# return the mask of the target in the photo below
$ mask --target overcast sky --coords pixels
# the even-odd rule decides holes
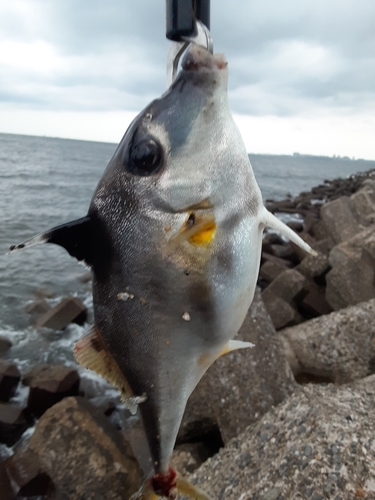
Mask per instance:
[[[249,152],[280,154],[299,153],[375,159],[375,0],[211,0],[211,29],[216,52],[225,52],[229,63],[229,97],[232,110]],[[41,135],[114,142],[118,142],[133,117],[154,98],[165,90],[165,62],[169,44],[165,37],[165,0],[0,0],[0,132]]]

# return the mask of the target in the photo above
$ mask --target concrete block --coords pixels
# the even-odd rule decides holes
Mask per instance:
[[[266,309],[272,320],[274,326],[276,330],[289,326],[300,323],[303,319],[296,309],[295,309],[286,301],[280,297],[271,292],[265,293],[267,289],[262,293],[262,298],[263,298]]]
[[[10,361],[6,360],[0,360],[0,401],[7,402],[14,394],[21,377],[20,373],[16,365]]]
[[[87,309],[79,299],[74,297],[69,297],[62,300],[61,302],[41,316],[36,323],[36,327],[40,327],[51,328],[55,330],[61,330],[67,327],[70,323],[74,322],[82,325],[87,319]]]
[[[362,228],[360,227],[353,214],[350,207],[350,200],[348,196],[343,196],[322,206],[320,213],[321,217],[333,239],[336,245],[351,238],[357,234]]]

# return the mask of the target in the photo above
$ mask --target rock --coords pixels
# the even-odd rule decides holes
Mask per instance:
[[[275,256],[267,252],[263,251],[261,255],[262,263],[267,261],[276,262],[283,266],[288,268],[292,267],[292,263],[289,261]]]
[[[287,343],[287,358],[291,365],[294,374],[305,373],[327,377],[339,385],[360,378],[365,377],[375,372],[375,331],[373,327],[375,323],[375,298],[370,301],[317,318],[307,321],[303,324],[286,329],[279,333],[280,337],[285,339]]]
[[[266,232],[263,236],[262,243],[262,251],[270,253],[272,253],[271,245],[276,244],[282,244],[284,243],[282,239],[278,234],[274,233],[270,233]]]
[[[223,442],[227,443],[230,438],[237,435],[251,423],[257,420],[274,405],[282,401],[294,388],[294,381],[287,362],[280,354],[281,344],[265,307],[258,289],[255,297],[238,335],[239,339],[253,342],[255,347],[232,352],[223,356],[214,362],[198,386],[202,383],[207,387],[206,393],[202,395],[214,410]]]
[[[46,411],[37,424],[34,432],[29,441],[29,449],[37,455],[41,468],[52,480],[55,487],[55,495],[50,498],[76,500],[121,500],[126,499],[138,489],[142,478],[141,472],[128,444],[119,432],[83,398],[70,397],[65,399]]]
[[[30,387],[28,399],[28,407],[33,414],[39,417],[49,408],[66,397],[79,395],[79,385],[80,379],[78,373],[75,369],[69,368],[63,365],[50,365],[42,364],[33,368],[23,379],[23,384]]]
[[[335,246],[331,251],[329,257],[329,261],[333,269],[326,276],[327,287],[326,290],[326,298],[328,303],[336,310],[368,300],[375,297],[374,271],[375,255],[375,234],[373,228],[371,227],[359,233],[353,238]]]
[[[315,290],[310,290],[303,298],[299,303],[299,309],[305,317],[311,318],[319,316],[328,314],[332,312],[332,308],[328,302],[327,302],[323,293],[320,293]]]
[[[357,234],[360,229],[356,221],[350,208],[350,200],[346,195],[322,206],[320,213],[321,214],[321,218],[325,224],[335,243],[338,244],[351,238]]]
[[[206,443],[199,442],[195,443],[187,443],[177,446],[174,450],[171,459],[171,466],[177,470],[181,474],[185,476],[189,473],[193,472],[209,458],[215,454],[213,453],[208,453]],[[220,450],[216,450],[217,453]]]
[[[208,436],[210,436],[217,432],[218,426],[217,420],[212,406],[212,402],[209,396],[211,390],[210,387],[210,377],[206,374],[192,393],[188,401],[184,414],[177,438],[176,443],[179,444],[191,442],[203,441]]]
[[[13,455],[6,460],[6,466],[10,476],[17,488],[17,497],[28,497],[44,495],[52,488],[51,478],[44,472],[41,469],[38,457],[35,453],[30,450],[23,450],[22,448],[18,448]]]
[[[298,235],[306,242],[314,249],[315,249],[316,240],[309,234],[305,232],[303,232]],[[297,245],[291,241],[291,245],[299,257],[300,260],[304,259],[307,255],[306,251],[301,248]]]
[[[0,484],[1,500],[15,500],[15,498],[5,466],[1,456],[0,457]]]
[[[325,284],[325,277],[328,272],[331,268],[328,258],[328,256],[319,252],[317,256],[310,255],[306,255],[304,259],[301,262],[295,269],[296,270],[306,277],[310,279],[315,279],[318,283]]]
[[[4,360],[0,360],[0,401],[7,402],[14,394],[21,377],[20,373],[16,365],[10,361]]]
[[[260,276],[270,283],[280,274],[287,269],[287,267],[279,262],[277,261],[266,261],[260,268]]]
[[[291,243],[285,243],[281,244],[275,244],[271,245],[271,253],[275,256],[279,258],[284,259],[291,262],[295,264],[299,262],[299,257],[298,255],[292,246]]]
[[[262,294],[262,297],[268,313],[272,320],[274,327],[278,330],[287,326],[300,323],[303,319],[296,309],[295,309],[285,300],[266,289]]]
[[[283,299],[287,302],[290,303],[300,295],[305,290],[306,284],[306,278],[301,273],[294,269],[288,269],[279,274],[267,288],[262,295],[263,300],[268,304],[269,300],[267,297],[268,294],[273,294]]]
[[[288,226],[294,231],[298,233],[302,231],[303,229],[303,225],[301,222],[295,221],[289,221],[288,223],[287,221],[287,226]]]
[[[12,344],[7,338],[0,336],[0,355],[2,355],[4,354],[11,348]]]
[[[327,301],[335,311],[346,307],[351,304],[355,304],[369,299],[374,297],[373,278],[373,270],[367,266],[365,268],[359,265],[355,262],[349,262],[346,269],[337,267],[331,270],[327,275],[326,279],[327,283],[326,296]]]
[[[26,414],[25,409],[13,404],[5,403],[0,403],[0,443],[4,443],[8,446],[12,446],[16,443],[23,433],[29,426],[30,421]]]
[[[45,287],[47,288],[39,288],[34,290],[34,292],[33,292],[36,297],[40,299],[50,298],[54,298],[55,297],[55,293],[49,288]]]
[[[375,377],[371,376],[348,386],[336,387],[330,384],[326,386],[309,386],[301,387],[282,403],[268,412],[259,422],[249,427],[240,435],[229,442],[225,448],[206,462],[194,473],[191,480],[216,500],[279,500],[283,499],[336,500],[350,500],[358,497],[358,492],[362,491],[362,498],[375,498],[374,464],[373,459],[375,450],[373,437],[375,432],[375,419],[370,418],[375,404]]]
[[[279,212],[290,213],[297,213],[296,209],[295,211],[296,204],[293,200],[289,199],[284,199],[286,200],[275,201],[271,203],[267,201],[266,200],[266,205],[267,209],[273,213]]]
[[[44,298],[33,301],[24,307],[24,311],[28,314],[32,315],[33,314],[41,314],[47,312],[51,307]]]
[[[313,227],[311,230],[312,236],[318,241],[329,239],[329,241],[331,248],[334,246],[334,242],[325,224],[322,220],[318,220],[318,221]]]
[[[328,256],[329,253],[334,246],[334,244],[333,239],[329,237],[329,238],[322,239],[314,242],[314,248],[317,252]]]
[[[79,299],[74,297],[69,297],[64,299],[58,304],[40,317],[36,323],[36,327],[40,327],[51,328],[57,330],[62,330],[71,323],[74,322],[81,325],[87,320],[87,309]]]
[[[319,220],[318,216],[314,213],[308,213],[304,219],[303,226],[303,230],[307,233],[313,234],[311,235],[314,236],[314,232],[313,229],[319,221]]]
[[[374,191],[370,184],[366,184],[362,189],[350,196],[350,206],[351,210],[359,223],[365,226],[369,225],[367,217],[375,213],[375,198]]]
[[[82,283],[89,283],[91,281],[92,277],[92,275],[91,271],[89,271],[79,277],[79,281]]]

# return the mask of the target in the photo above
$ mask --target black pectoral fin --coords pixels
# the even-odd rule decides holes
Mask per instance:
[[[84,217],[53,228],[42,234],[40,234],[17,245],[12,245],[10,248],[9,253],[39,244],[48,243],[52,243],[57,244],[65,248],[71,256],[76,257],[79,261],[84,260],[89,264],[91,264],[92,243],[92,222],[90,216]]]

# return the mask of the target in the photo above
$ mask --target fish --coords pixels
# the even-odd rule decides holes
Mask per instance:
[[[184,56],[179,74],[168,90],[159,98],[152,101],[133,121],[124,135],[98,184],[86,216],[61,225],[11,248],[11,252],[45,242],[62,246],[74,257],[92,267],[94,326],[76,345],[74,352],[78,362],[100,374],[120,390],[125,405],[132,412],[139,408],[153,464],[153,472],[133,499],[175,498],[178,492],[199,500],[209,499],[206,493],[200,492],[170,467],[170,459],[188,398],[210,365],[222,355],[235,349],[250,348],[253,344],[232,339],[240,328],[254,296],[259,269],[263,230],[269,225],[309,253],[314,253],[309,245],[265,208],[243,140],[231,114],[228,102],[228,64],[223,54],[214,54],[193,43]]]

